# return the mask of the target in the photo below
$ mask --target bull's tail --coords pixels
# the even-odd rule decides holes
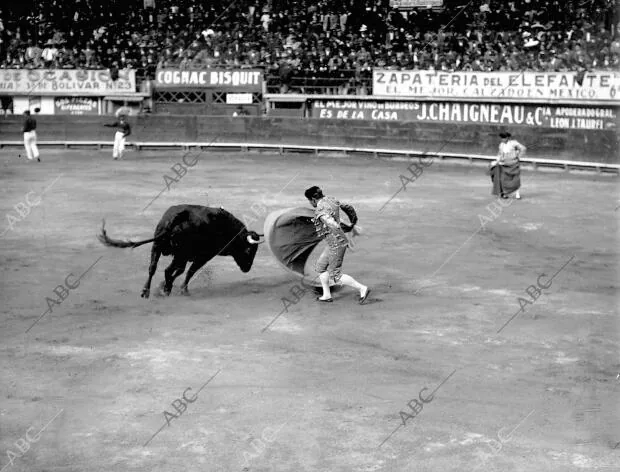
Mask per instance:
[[[105,220],[103,220],[102,225],[101,233],[97,236],[100,242],[107,246],[121,248],[135,248],[140,246],[146,244],[153,242],[158,238],[156,237],[140,241],[133,242],[135,241],[113,239],[108,236],[105,227]]]

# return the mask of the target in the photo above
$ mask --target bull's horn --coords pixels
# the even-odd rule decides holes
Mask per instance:
[[[260,240],[254,240],[251,235],[247,235],[247,238],[246,238],[249,244],[259,244],[260,242]]]

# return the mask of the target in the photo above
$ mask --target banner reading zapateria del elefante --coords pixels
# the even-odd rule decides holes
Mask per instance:
[[[373,72],[373,95],[383,96],[427,98],[470,98],[572,100],[576,102],[587,100],[602,100],[620,102],[620,73],[612,72],[598,72],[586,73],[582,78],[575,72],[454,72],[375,70]]]
[[[0,94],[9,94],[13,95],[28,94],[61,96],[65,95],[94,96],[103,96],[113,93],[131,93],[136,91],[135,70],[120,70],[118,80],[112,81],[108,70],[84,70],[78,69],[56,70],[35,69],[29,70],[19,69],[0,70]]]

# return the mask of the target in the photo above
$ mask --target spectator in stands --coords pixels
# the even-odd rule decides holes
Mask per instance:
[[[53,44],[52,40],[49,40],[45,46],[47,46],[42,50],[42,55],[43,65],[48,68],[52,66],[54,61],[56,58],[58,53],[58,49]]]
[[[271,19],[269,12],[267,8],[264,8],[260,20],[263,28],[266,33],[269,32],[269,27],[272,20]]]

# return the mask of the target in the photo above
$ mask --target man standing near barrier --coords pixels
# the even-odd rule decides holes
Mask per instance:
[[[527,148],[514,139],[510,133],[503,132],[499,134],[502,140],[499,146],[498,159],[492,162],[489,171],[493,185],[492,195],[498,195],[502,198],[508,198],[512,194],[516,200],[521,198],[519,190],[521,185],[520,178],[520,165],[519,158],[526,150]]]
[[[39,153],[37,145],[37,141],[36,128],[37,124],[35,119],[31,117],[31,113],[27,109],[24,113],[25,118],[23,127],[24,139],[24,144],[26,151],[27,158],[30,160],[36,158],[38,162],[40,162]]]
[[[305,196],[315,209],[314,223],[318,235],[326,240],[327,246],[317,261],[317,270],[324,294],[316,299],[321,302],[332,302],[329,280],[330,274],[336,283],[340,283],[358,290],[360,294],[359,303],[363,305],[370,292],[370,288],[358,282],[350,276],[342,273],[341,267],[349,242],[340,224],[340,208],[344,211],[351,221],[353,230],[357,221],[357,216],[352,206],[341,203],[332,197],[324,196],[322,190],[316,185],[305,190]]]
[[[125,115],[120,115],[119,120],[111,124],[106,124],[103,126],[109,127],[113,127],[117,129],[115,133],[114,141],[113,154],[113,160],[122,159],[123,154],[125,147],[125,143],[126,137],[131,134],[131,128],[129,124],[126,120]]]

